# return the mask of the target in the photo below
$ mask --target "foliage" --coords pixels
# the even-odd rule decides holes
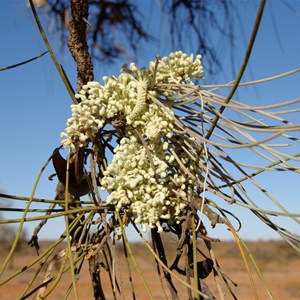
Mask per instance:
[[[154,298],[135,256],[127,235],[129,226],[136,231],[156,262],[158,277],[166,288],[164,294],[178,300],[177,284],[186,285],[186,299],[214,298],[211,287],[207,286],[205,280],[210,274],[214,276],[218,298],[224,299],[225,289],[235,298],[233,284],[221,268],[214,250],[214,243],[219,240],[209,236],[207,227],[225,226],[231,231],[248,272],[254,295],[257,299],[249,262],[251,262],[261,278],[271,300],[272,295],[247,245],[238,235],[238,230],[230,222],[231,216],[239,221],[233,213],[222,208],[224,202],[248,208],[266,224],[275,230],[295,249],[299,251],[299,237],[273,221],[274,216],[286,217],[299,224],[299,214],[290,213],[267,191],[254,178],[259,174],[270,171],[299,172],[298,164],[300,153],[286,153],[280,150],[286,140],[290,143],[298,143],[299,126],[284,118],[285,113],[294,114],[299,110],[292,107],[299,99],[266,106],[253,107],[232,99],[248,62],[263,13],[265,1],[261,1],[259,9],[243,64],[235,81],[229,84],[210,86],[200,83],[203,71],[200,56],[188,55],[179,51],[151,62],[148,68],[139,69],[134,64],[124,65],[120,77],[103,77],[103,85],[93,80],[93,68],[86,43],[74,48],[76,39],[86,39],[82,29],[87,26],[87,20],[73,15],[70,27],[71,36],[69,46],[77,65],[78,85],[64,137],[63,144],[70,152],[65,160],[57,148],[43,167],[29,198],[1,194],[7,198],[28,202],[21,219],[3,220],[0,223],[19,223],[19,229],[11,249],[1,269],[2,275],[15,250],[24,222],[41,220],[29,243],[38,251],[38,257],[21,269],[5,277],[0,284],[4,284],[34,266],[38,267],[19,298],[26,299],[35,293],[35,299],[47,298],[61,279],[64,272],[70,271],[72,283],[65,295],[66,299],[73,290],[74,299],[78,299],[77,281],[84,264],[88,262],[95,299],[107,298],[102,283],[103,276],[108,276],[111,284],[111,293],[115,300],[122,296],[122,279],[116,271],[116,242],[121,239],[128,268],[128,279],[135,299],[135,286],[131,274],[134,267],[150,299]],[[52,160],[59,181],[55,199],[34,199],[35,190],[43,171]],[[61,235],[48,249],[39,254],[38,234],[48,219],[64,217],[66,226]],[[278,210],[267,210],[257,204],[251,194],[250,184],[275,205]],[[190,22],[194,21],[195,11],[202,8],[197,1],[172,1],[172,11],[183,5],[190,11]],[[257,166],[241,161],[232,150],[238,150],[253,159],[259,158],[262,164]],[[162,233],[174,239],[172,263],[167,255]],[[87,16],[87,1],[71,1],[72,12],[81,11]],[[27,215],[36,211],[31,205],[38,202],[50,203],[50,208],[38,211],[40,215],[35,218]],[[129,1],[113,2],[101,1],[102,5],[121,5],[134,10]],[[106,21],[119,24],[119,16],[109,13],[105,8]],[[221,96],[215,91],[224,87],[232,88],[226,98]],[[136,224],[141,224],[143,230],[150,230],[152,246]],[[51,48],[39,23],[37,14],[31,6],[49,52]],[[63,72],[52,55],[67,88],[71,90]],[[56,249],[66,239],[67,247],[55,254]],[[37,279],[45,264],[47,265],[41,283]],[[277,77],[242,84],[245,85],[276,79]],[[235,120],[233,111],[242,116],[242,120]],[[281,76],[286,76],[300,70],[296,69]],[[55,1],[65,10],[62,1]],[[99,186],[106,191],[106,195],[99,191]],[[206,253],[200,249],[199,244],[205,247]],[[173,21],[177,22],[175,12]],[[59,267],[55,273],[54,265]],[[103,269],[109,270],[105,275]]]
[[[151,10],[155,8],[161,11],[163,23],[170,37],[171,41],[170,49],[182,49],[184,44],[187,43],[191,45],[193,53],[201,53],[205,58],[207,62],[207,68],[206,72],[213,73],[220,71],[221,67],[221,54],[217,53],[212,37],[213,32],[216,31],[226,37],[225,42],[229,41],[230,47],[233,48],[235,6],[233,1],[204,1],[194,0],[190,1],[180,0],[168,0],[152,1],[150,6],[151,8],[150,12],[142,11],[139,7],[139,2],[130,0],[116,0],[112,1],[102,0],[89,1],[89,24],[87,32],[87,40],[89,45],[92,58],[103,63],[113,63],[119,58],[138,57],[141,42],[146,42],[147,47],[152,43],[156,43],[158,38],[150,32],[144,19],[151,18]],[[63,0],[48,0],[47,9],[50,23],[54,21],[56,31],[61,32],[61,43],[64,47],[70,26],[68,17],[70,9],[69,1]],[[187,39],[186,32],[189,32],[190,38]]]

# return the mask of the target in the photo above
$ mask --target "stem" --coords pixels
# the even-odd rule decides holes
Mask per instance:
[[[253,30],[250,39],[243,62],[235,81],[225,101],[225,104],[228,104],[232,98],[235,92],[238,87],[245,70],[249,60],[254,44],[262,17],[266,1],[267,0],[261,0],[259,9],[256,18]],[[215,128],[216,127],[220,117],[216,116],[206,136],[206,140],[210,138]],[[226,107],[222,106],[219,110],[219,113],[222,114]]]

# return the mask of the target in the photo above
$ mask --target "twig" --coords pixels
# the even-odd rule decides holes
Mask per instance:
[[[159,257],[163,263],[167,266],[168,264],[163,245],[160,234],[157,232],[157,228],[153,228],[155,229],[151,229],[151,234],[154,247],[154,250],[157,250]],[[162,268],[164,276],[165,281],[166,279],[167,285],[171,294],[172,299],[179,299],[178,297],[176,288],[173,283],[172,280],[171,274],[164,269]],[[157,260],[155,260],[157,266],[158,272],[160,269],[160,265]]]
[[[29,245],[33,247],[34,246],[38,255],[39,255],[39,253],[38,251],[40,247],[38,243],[38,234],[39,232],[42,228],[47,222],[48,219],[44,219],[40,221],[39,225],[35,228],[31,238],[28,242]],[[54,209],[56,205],[55,203],[54,203],[50,205],[48,209],[50,210]],[[47,212],[46,215],[50,215],[51,213],[51,211],[49,212]]]

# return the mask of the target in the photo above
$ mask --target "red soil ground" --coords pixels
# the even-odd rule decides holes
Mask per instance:
[[[300,255],[282,242],[253,242],[248,244],[256,260],[275,299],[283,300],[287,299],[292,300],[300,299]],[[233,281],[238,284],[233,290],[238,299],[247,300],[255,299],[255,298],[245,266],[235,243],[219,243],[215,251],[219,263],[222,269],[229,277]],[[150,252],[141,244],[134,244],[133,249],[135,256],[154,299],[171,299],[170,297],[166,298],[165,292],[169,296],[167,285],[162,286],[156,271],[156,266],[153,258]],[[20,295],[34,275],[37,269],[36,265],[17,276],[0,287],[0,300],[10,300],[19,299]],[[117,257],[116,272],[121,279],[120,286],[123,290],[124,299],[133,299],[130,288],[127,265],[121,250],[118,250]],[[27,249],[14,255],[12,263],[6,270],[1,280],[12,274],[36,258],[36,255],[32,249]],[[79,299],[93,299],[93,295],[89,272],[87,263],[85,263],[79,276],[78,287]],[[65,273],[57,286],[47,299],[51,299],[56,300],[63,299],[66,292],[72,281],[69,271]],[[132,275],[136,297],[137,300],[150,299],[139,277],[132,264],[131,265]],[[263,283],[256,272],[251,267],[253,279],[256,287],[259,300],[266,299],[270,299],[267,294]],[[108,278],[108,272],[103,269],[101,270],[103,285],[105,288],[107,300],[114,299],[111,287]],[[214,281],[214,276],[211,274],[204,280],[218,300],[219,298]],[[174,277],[173,281],[179,292],[179,299],[187,299],[186,289],[183,284],[179,284]],[[225,299],[233,299],[229,292],[224,288],[226,292]],[[46,249],[50,242],[43,242],[41,250]],[[0,259],[1,265],[4,260],[6,254],[2,253]],[[76,299],[72,291],[68,299]],[[42,275],[36,281],[40,283],[42,279]],[[28,299],[34,299],[32,294]],[[117,299],[123,298],[117,295]],[[44,268],[41,274],[44,274]]]

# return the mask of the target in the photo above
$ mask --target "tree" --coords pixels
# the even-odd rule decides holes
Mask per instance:
[[[192,53],[201,53],[205,59],[207,67],[206,72],[215,73],[221,71],[221,62],[222,56],[217,51],[217,44],[213,42],[212,35],[216,32],[224,36],[224,41],[228,41],[233,49],[234,35],[235,4],[231,1],[204,1],[194,0],[190,1],[182,0],[162,0],[157,3],[155,1],[149,2],[151,10],[157,10],[161,12],[163,23],[166,28],[166,34],[170,36],[171,45],[166,47],[169,49],[185,49],[184,44],[190,44]],[[158,41],[158,37],[152,35],[143,19],[145,17],[151,18],[151,14],[140,10],[140,6],[141,2],[129,0],[118,0],[114,1],[100,0],[88,1],[89,9],[88,27],[86,36],[92,59],[104,63],[112,63],[123,57],[130,58],[137,56],[140,47],[145,41],[147,46]],[[51,22],[55,20],[56,29],[61,35],[61,43],[64,47],[70,29],[70,25],[68,16],[70,15],[70,6],[69,1],[63,0],[49,0],[47,4],[47,12]],[[80,15],[78,11],[74,15]],[[87,14],[84,18],[87,20]],[[188,36],[185,32],[189,32]]]
[[[179,299],[174,279],[181,275],[186,277],[188,298],[214,297],[204,280],[212,271],[217,281],[221,279],[227,282],[214,254],[212,245],[215,240],[209,236],[206,229],[208,225],[225,224],[235,237],[238,244],[243,244],[228,218],[232,213],[225,210],[217,204],[212,195],[217,195],[220,199],[247,207],[260,219],[275,230],[294,247],[298,248],[297,236],[280,227],[269,216],[280,214],[296,218],[278,205],[284,212],[268,211],[257,206],[242,184],[248,180],[269,198],[268,193],[256,183],[254,176],[269,169],[277,168],[281,171],[298,171],[289,161],[295,161],[299,154],[287,155],[282,152],[275,152],[277,160],[251,173],[246,166],[227,153],[226,148],[245,149],[250,153],[263,157],[275,155],[272,147],[264,143],[279,136],[290,141],[297,141],[296,137],[289,135],[299,127],[269,111],[277,106],[255,109],[231,99],[239,83],[250,56],[264,8],[264,0],[260,6],[244,62],[227,98],[212,93],[208,87],[196,84],[202,79],[203,70],[200,56],[189,56],[181,51],[177,51],[165,57],[150,62],[149,68],[139,69],[133,64],[123,66],[122,73],[119,77],[105,77],[103,85],[93,81],[93,67],[86,41],[86,32],[89,7],[87,1],[71,1],[72,20],[69,24],[68,45],[77,65],[78,77],[77,93],[73,100],[72,114],[65,131],[63,145],[70,148],[68,158],[64,159],[57,148],[51,156],[59,182],[56,196],[47,214],[53,213],[55,204],[60,203],[65,215],[66,229],[59,241],[67,239],[69,247],[51,260],[49,266],[56,260],[70,261],[73,285],[76,297],[76,275],[81,269],[84,260],[88,260],[95,299],[105,299],[105,293],[100,274],[103,258],[105,267],[110,270],[114,269],[114,252],[113,239],[122,237],[125,253],[131,253],[131,247],[126,235],[126,226],[133,226],[138,233],[143,236],[136,224],[141,224],[142,229],[150,228],[153,247],[145,241],[157,264],[158,274],[162,274],[172,299]],[[130,1],[114,2],[102,1],[100,9],[105,16],[98,23],[108,17],[108,25],[120,24],[137,10]],[[182,40],[176,10],[183,6],[189,13],[190,26],[197,31],[195,24],[195,11],[206,9],[199,5],[200,1],[173,1],[171,6],[173,30],[179,30],[178,41]],[[161,231],[177,237],[175,257],[170,265],[161,236]],[[45,286],[53,281],[48,268],[42,285],[38,286],[39,296],[45,297]],[[238,110],[246,119],[239,123],[224,113],[228,110]],[[146,36],[139,24],[129,18],[130,22],[139,38]],[[114,296],[121,280],[111,274],[110,279]],[[208,255],[202,253],[197,247],[197,238],[205,244]],[[98,190],[99,185],[108,192],[107,198],[103,200]],[[255,114],[267,117],[272,126],[262,122]],[[38,248],[37,232],[30,241]],[[122,19],[114,5],[122,5]],[[123,51],[111,50],[113,59]],[[221,287],[217,284],[219,298],[223,297]],[[87,194],[91,194],[87,203],[81,199]],[[97,224],[96,232],[91,232],[91,226]],[[256,131],[263,133],[264,137],[259,139]],[[151,292],[144,281],[146,290],[151,298]],[[169,3],[165,1],[162,8],[167,9]],[[109,151],[113,157],[112,161],[108,162]],[[235,177],[237,172],[242,173],[242,178]],[[255,146],[261,147],[266,153],[262,153]],[[204,222],[203,215],[207,216],[209,222]],[[22,295],[28,297],[34,290]],[[184,261],[184,268],[179,265],[180,261]],[[201,253],[202,258],[197,257],[197,252]],[[29,201],[39,201],[31,197]],[[58,278],[65,269],[61,269]],[[135,258],[131,257],[136,267]]]

